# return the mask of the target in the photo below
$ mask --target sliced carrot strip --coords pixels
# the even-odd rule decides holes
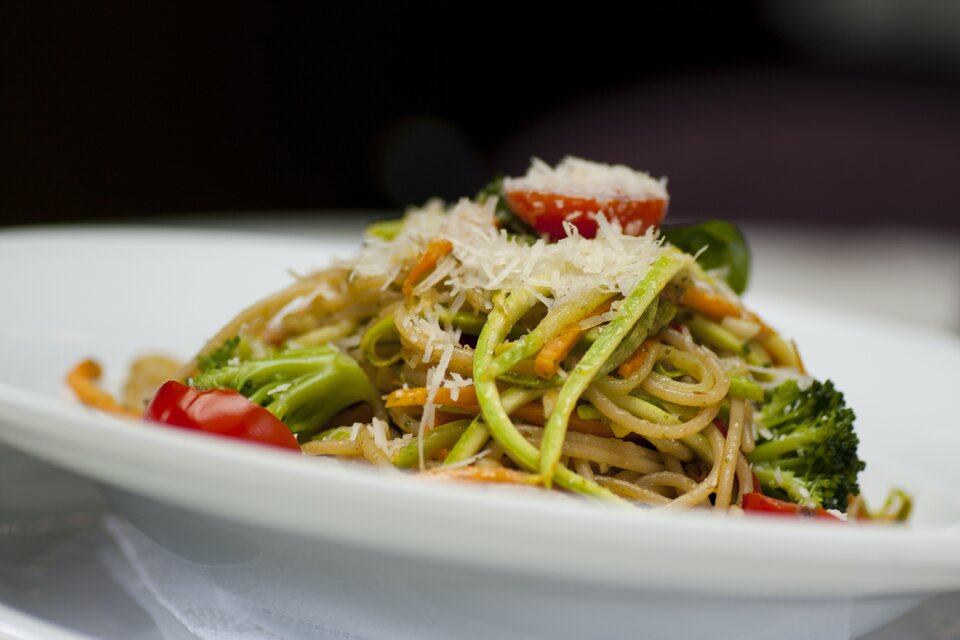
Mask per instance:
[[[503,467],[487,467],[464,466],[460,467],[440,467],[420,473],[421,476],[437,479],[456,479],[492,483],[526,484],[531,485],[538,483],[538,477],[531,474]]]
[[[568,423],[568,430],[603,437],[614,437],[613,431],[602,421],[579,418],[575,413],[570,416]],[[543,427],[546,421],[541,403],[536,402],[525,405],[514,411],[511,415],[526,423]]]
[[[460,387],[456,400],[452,396],[453,389],[440,386],[433,400],[435,404],[449,405],[468,410],[480,411],[475,389],[471,386]],[[386,399],[386,408],[415,407],[426,405],[429,390],[425,387],[418,387],[409,389],[398,389],[390,393]]]
[[[684,288],[679,297],[678,302],[715,320],[721,319],[726,316],[740,317],[743,312],[742,306],[720,294],[694,286],[689,286]]]
[[[66,378],[66,382],[79,400],[83,404],[102,411],[128,417],[140,418],[141,414],[124,407],[111,395],[97,386],[97,382],[100,378],[102,371],[101,366],[94,360],[88,359],[82,361],[69,371]]]
[[[576,324],[562,331],[547,341],[536,356],[534,367],[535,372],[544,379],[548,379],[554,376],[558,371],[560,362],[565,358],[584,333]]]
[[[411,270],[402,286],[402,291],[405,297],[410,297],[417,282],[425,275],[434,269],[439,261],[445,256],[452,252],[453,246],[450,241],[443,239],[437,239],[430,242],[417,262]]]
[[[737,302],[728,298],[722,294],[694,286],[685,287],[676,301],[714,320],[720,320],[726,316],[738,317],[754,322],[760,326],[759,338],[765,338],[775,334],[775,331],[754,313],[745,309]]]
[[[578,321],[565,328],[546,342],[539,352],[534,363],[534,369],[535,373],[545,379],[551,378],[557,373],[560,363],[586,332],[580,328]],[[597,307],[589,316],[592,317],[609,311],[612,301],[606,301]]]
[[[650,353],[652,348],[656,341],[649,338],[643,342],[631,356],[618,367],[617,372],[623,378],[627,378],[637,371],[642,367]]]

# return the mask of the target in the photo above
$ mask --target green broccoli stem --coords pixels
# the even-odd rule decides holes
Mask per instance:
[[[813,498],[810,491],[805,482],[793,472],[761,465],[754,465],[753,470],[762,487],[769,489],[782,491],[794,502],[803,506],[813,507],[820,506]]]
[[[804,448],[821,442],[831,434],[828,429],[802,428],[796,431],[781,436],[776,439],[757,445],[754,451],[750,453],[750,461],[757,463],[768,462],[781,459]]]

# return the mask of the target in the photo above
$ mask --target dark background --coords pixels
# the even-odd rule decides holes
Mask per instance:
[[[4,111],[0,126],[0,224],[23,224],[73,220],[152,218],[172,213],[397,207],[436,194],[449,198],[472,193],[494,172],[521,173],[533,154],[553,163],[569,152],[602,161],[627,163],[670,179],[672,217],[722,216],[742,220],[912,224],[959,229],[960,101],[957,12],[946,2],[840,2],[811,2],[675,3],[579,3],[528,7],[515,2],[427,5],[348,3],[190,5],[125,3],[20,3],[0,9],[0,52]]]

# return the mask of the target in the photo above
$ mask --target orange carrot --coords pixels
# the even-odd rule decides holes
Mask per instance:
[[[568,423],[568,430],[588,434],[604,437],[613,437],[613,433],[607,425],[599,420],[582,419],[575,413],[570,416]],[[546,421],[541,403],[537,402],[525,405],[514,411],[511,415],[523,422],[543,427]]]
[[[535,373],[545,379],[549,379],[555,375],[561,362],[580,339],[584,332],[576,325],[572,325],[548,340],[537,354],[534,364]]]
[[[410,297],[416,284],[422,277],[435,268],[440,259],[452,252],[453,246],[450,241],[443,239],[437,239],[430,242],[419,259],[410,272],[403,284],[402,289],[404,296]]]
[[[140,418],[141,414],[124,407],[111,395],[98,387],[96,383],[102,372],[100,365],[95,361],[88,359],[82,361],[69,371],[66,378],[67,384],[82,403],[96,409],[126,417]]]
[[[646,339],[630,357],[619,366],[617,370],[619,375],[623,378],[627,378],[640,369],[647,359],[654,344],[656,344],[656,340],[650,339]]]
[[[459,393],[455,401],[452,396],[452,389],[440,386],[433,400],[434,404],[448,405],[472,411],[479,411],[479,407],[475,389],[471,385],[459,388]],[[392,392],[386,397],[386,408],[414,407],[426,405],[429,390],[425,387],[418,387],[409,389],[398,389]]]
[[[737,303],[718,293],[694,286],[689,286],[684,288],[679,298],[678,302],[715,320],[719,320],[726,316],[740,317],[743,312],[742,307]]]
[[[491,483],[502,483],[535,485],[538,481],[538,477],[528,473],[502,467],[486,467],[465,466],[461,467],[439,467],[419,474],[429,478],[440,479],[467,480]]]
[[[541,349],[534,362],[534,369],[535,373],[545,379],[553,377],[557,372],[560,363],[569,353],[586,331],[581,329],[578,322],[570,325],[548,340]],[[592,317],[609,311],[611,304],[609,300],[598,306],[589,316]]]

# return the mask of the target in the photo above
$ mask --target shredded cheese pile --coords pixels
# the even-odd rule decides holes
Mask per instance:
[[[634,170],[624,165],[607,165],[569,156],[554,168],[541,160],[534,158],[526,175],[518,178],[509,178],[504,181],[505,191],[525,191],[554,194],[563,196],[589,198],[601,201],[623,198],[634,199],[657,199],[664,200],[668,198],[665,179],[656,179],[646,173]]]
[[[439,285],[449,288],[451,296],[472,291],[489,292],[531,287],[549,307],[586,291],[596,291],[629,293],[644,276],[652,263],[666,251],[653,229],[641,236],[625,235],[618,222],[598,216],[598,231],[595,239],[582,238],[571,224],[567,226],[567,237],[551,244],[541,239],[530,245],[497,228],[494,216],[495,202],[492,198],[482,205],[466,199],[460,201],[445,215],[440,204],[432,203],[422,209],[408,212],[403,231],[393,240],[368,239],[352,268],[355,276],[385,279],[385,287],[397,280],[404,268],[409,268],[431,240],[446,239],[453,245],[453,251],[441,261],[433,271],[417,285],[415,292],[422,293]]]

